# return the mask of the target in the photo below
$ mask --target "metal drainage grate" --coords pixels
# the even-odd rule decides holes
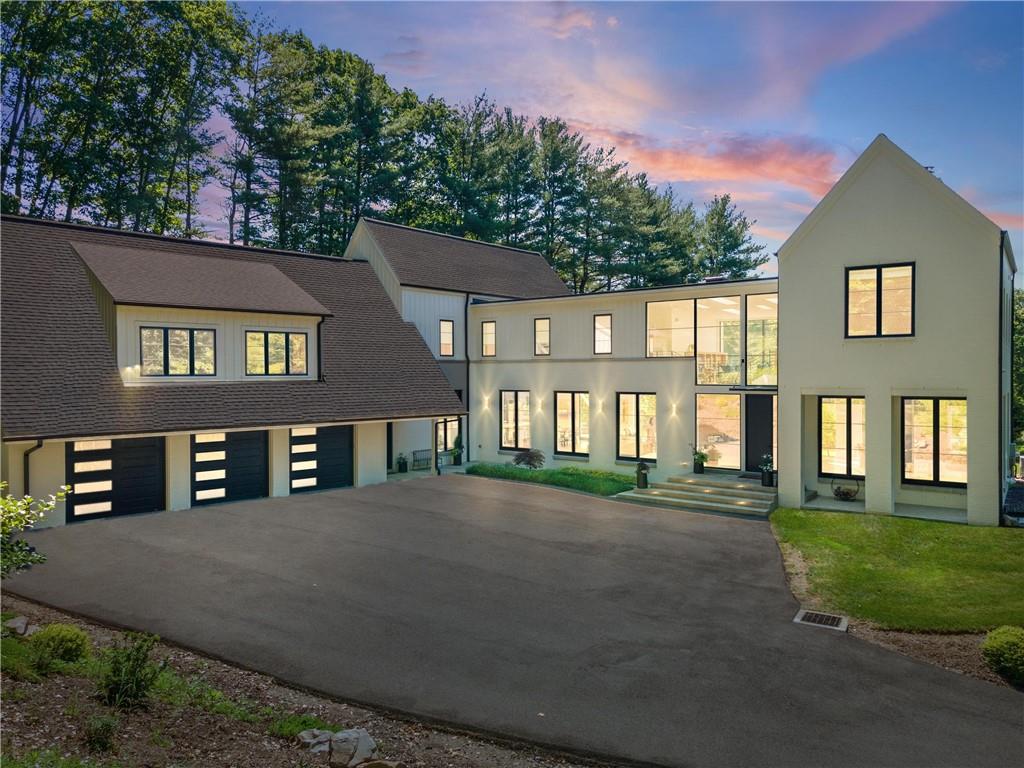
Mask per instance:
[[[843,616],[800,609],[793,620],[796,623],[831,629],[842,632],[846,632],[848,625],[848,619]]]

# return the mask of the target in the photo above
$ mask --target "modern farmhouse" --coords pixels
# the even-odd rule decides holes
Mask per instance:
[[[632,471],[642,460],[655,483],[645,492],[681,507],[754,512],[765,498],[724,480],[774,465],[781,505],[918,516],[996,526],[1010,474],[1010,349],[1014,258],[1005,233],[882,135],[876,138],[779,251],[779,277],[571,295],[541,255],[363,218],[341,259],[136,234],[12,217],[3,218],[2,474],[14,493],[46,494],[65,482],[73,486],[63,517],[69,521],[383,481],[401,454],[431,468],[461,440],[468,460],[505,461],[524,448],[540,448],[553,463]],[[693,475],[694,451],[706,454],[707,474]],[[850,498],[837,502],[831,490],[838,484]]]

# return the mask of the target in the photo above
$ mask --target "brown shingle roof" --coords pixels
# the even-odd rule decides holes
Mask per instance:
[[[188,308],[197,308],[321,316],[330,314],[326,308],[299,287],[272,264],[164,251],[141,247],[114,247],[108,244],[71,241],[72,246],[117,304]]]
[[[404,323],[368,264],[282,252],[144,235],[6,216],[2,217],[2,269],[0,329],[0,421],[3,440],[109,435],[454,415],[465,411],[414,326]],[[72,247],[71,241],[109,247],[136,246],[159,253],[211,256],[238,261],[240,265],[271,264],[333,314],[322,324],[322,381],[190,382],[124,387],[85,266]]]
[[[568,289],[542,255],[536,252],[480,242],[363,217],[360,221],[365,225],[402,285],[472,293],[509,298],[535,298],[568,294]]]

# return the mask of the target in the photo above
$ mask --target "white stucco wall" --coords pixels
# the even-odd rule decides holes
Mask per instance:
[[[385,482],[387,478],[386,463],[386,422],[357,423],[354,428],[354,484],[358,487]]]
[[[16,496],[31,495],[37,499],[45,498],[59,490],[65,483],[65,441],[46,441],[38,450],[34,450],[29,457],[30,467],[30,487],[26,489],[24,485],[24,470],[25,452],[36,445],[35,441],[4,443],[2,447],[4,455],[3,468],[4,474],[0,478],[8,483],[7,493]],[[62,501],[36,528],[64,525],[65,520],[65,505]]]

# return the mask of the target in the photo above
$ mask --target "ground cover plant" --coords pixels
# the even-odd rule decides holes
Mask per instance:
[[[549,485],[606,496],[610,496],[632,489],[635,484],[632,476],[626,474],[572,467],[534,470],[505,464],[479,463],[467,467],[467,474]]]

